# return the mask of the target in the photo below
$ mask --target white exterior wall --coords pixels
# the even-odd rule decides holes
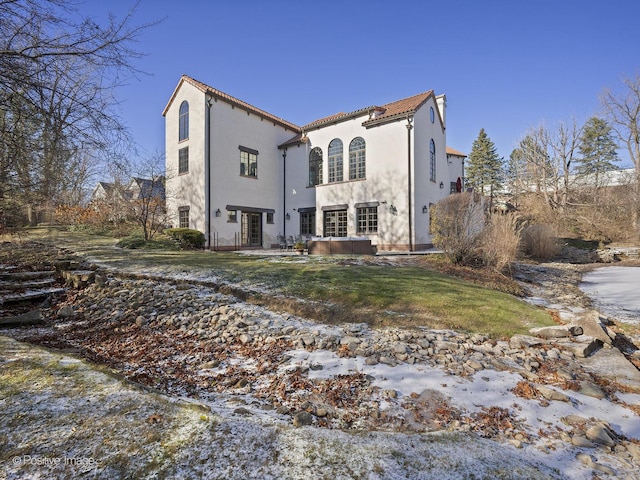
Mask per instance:
[[[291,220],[285,220],[284,225],[280,221],[278,232],[283,235],[290,236],[295,236],[300,234],[300,216],[298,210],[300,208],[305,208],[316,207],[316,189],[309,186],[309,154],[312,148],[307,142],[301,144],[287,147],[286,154],[286,177],[284,185],[284,193],[286,196],[286,206],[285,213],[289,214]],[[322,229],[318,230],[316,225],[316,234],[322,235]],[[316,220],[319,214],[316,210]]]
[[[431,244],[431,238],[429,232],[429,213],[423,213],[423,207],[435,203],[449,195],[449,188],[451,179],[446,156],[446,134],[438,115],[438,105],[430,98],[416,113],[414,117],[414,147],[415,163],[413,179],[414,191],[414,220],[413,224],[414,238],[414,245],[424,245]],[[435,145],[436,157],[436,177],[434,182],[430,178],[430,141],[433,137]],[[434,124],[430,119],[430,108],[434,108]],[[439,188],[442,181],[443,188]]]
[[[211,190],[212,232],[217,234],[217,241],[220,246],[234,246],[235,236],[241,232],[241,220],[239,210],[237,216],[237,223],[228,222],[226,206],[230,205],[275,210],[273,224],[266,224],[266,213],[262,214],[263,247],[268,248],[277,242],[276,237],[282,229],[282,219],[283,159],[277,146],[292,137],[295,133],[256,115],[218,99],[211,108]],[[240,153],[239,146],[258,151],[257,162],[257,178],[240,175]],[[215,212],[219,209],[222,213],[220,217],[215,217]]]
[[[205,92],[187,82],[182,83],[166,112],[167,209],[177,227],[179,207],[189,206],[190,227],[206,233],[211,230],[211,246],[232,247],[240,240],[241,214],[237,211],[237,222],[228,222],[227,205],[275,211],[273,223],[268,225],[266,212],[262,213],[262,247],[268,248],[277,243],[277,235],[298,235],[300,231],[300,208],[316,208],[316,235],[323,236],[323,207],[346,204],[348,213],[347,236],[358,236],[356,203],[378,203],[378,233],[367,235],[379,249],[407,248],[409,243],[409,218],[411,218],[414,249],[431,244],[428,213],[423,213],[423,209],[449,195],[451,182],[463,175],[463,157],[453,156],[447,159],[445,130],[441,120],[446,115],[444,97],[430,97],[413,115],[413,127],[410,131],[412,182],[412,212],[409,212],[407,159],[408,151],[407,120],[403,118],[367,128],[361,124],[370,118],[365,114],[306,132],[308,141],[279,150],[278,146],[292,138],[296,132],[221,99],[215,101],[208,107]],[[366,144],[366,179],[349,180],[349,144],[355,137],[362,137]],[[328,183],[328,145],[336,137],[343,142],[343,182]],[[323,184],[309,187],[309,152],[316,147],[322,148],[323,157]],[[257,179],[240,175],[240,146],[258,151]],[[205,219],[206,199],[205,175],[207,158],[205,127],[207,118],[209,108],[210,160],[210,201],[209,230]],[[183,100],[189,101],[189,139],[178,143],[178,111]],[[189,173],[178,176],[178,149],[189,146]],[[430,141],[433,137],[436,148],[436,181],[430,181]],[[434,123],[430,119],[430,108],[435,112]],[[286,153],[286,176],[284,172],[283,153]]]
[[[189,214],[190,228],[205,232],[205,205],[204,198],[205,186],[204,181],[205,155],[204,128],[205,94],[185,81],[165,114],[166,182],[167,210],[173,226],[178,226],[178,208],[186,206],[190,207]],[[189,139],[178,142],[179,109],[181,104],[185,99],[189,104]],[[178,149],[189,146],[189,172],[178,176]]]

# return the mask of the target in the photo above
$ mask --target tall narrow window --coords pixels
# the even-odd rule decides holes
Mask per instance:
[[[179,218],[179,228],[189,228],[189,207],[187,206],[185,207],[180,207],[178,208]]]
[[[434,182],[436,181],[436,152],[435,143],[433,139],[431,139],[430,142],[430,180]]]
[[[179,111],[179,141],[183,140],[188,139],[189,135],[189,105],[186,100],[181,103]]]
[[[188,173],[189,169],[189,151],[187,146],[183,148],[179,149],[179,155],[178,174],[183,174]]]
[[[318,147],[314,147],[311,151],[309,155],[309,186],[313,186],[317,185],[322,184],[322,150]]]
[[[257,163],[258,151],[250,149],[245,147],[239,146],[240,152],[240,175],[244,176],[252,177],[257,178]]]
[[[300,212],[300,235],[315,235],[315,211],[307,211],[303,212]]]
[[[339,139],[335,139],[330,142],[328,149],[328,183],[339,182],[343,180],[343,142]]]
[[[364,139],[360,137],[356,137],[351,142],[349,148],[349,179],[352,180],[366,178],[366,152]]]

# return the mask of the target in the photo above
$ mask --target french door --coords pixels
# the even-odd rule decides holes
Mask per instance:
[[[242,246],[257,247],[262,246],[262,214],[253,212],[242,212],[241,217],[241,236]]]

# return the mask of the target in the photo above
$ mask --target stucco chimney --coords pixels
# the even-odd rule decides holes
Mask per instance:
[[[437,104],[443,123],[446,129],[446,97],[443,93],[442,95],[436,96],[436,100]]]

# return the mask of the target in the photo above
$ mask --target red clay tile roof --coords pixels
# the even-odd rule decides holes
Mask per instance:
[[[177,93],[183,82],[187,82],[203,92],[223,101],[257,115],[296,132],[301,131],[300,127],[279,117],[273,115],[252,105],[196,80],[186,75],[182,75],[180,82],[179,82],[162,114],[165,116]]]
[[[298,133],[298,134],[290,139],[279,145],[278,146],[279,150],[281,148],[285,148],[289,146],[305,143],[309,140],[308,139],[303,133]]]
[[[452,148],[447,146],[446,149],[446,154],[459,156],[466,157],[467,155]]]
[[[382,114],[362,123],[364,127],[395,120],[399,118],[403,118],[414,113],[421,106],[431,97],[434,96],[433,90],[432,90],[383,105],[379,107],[383,112]]]

